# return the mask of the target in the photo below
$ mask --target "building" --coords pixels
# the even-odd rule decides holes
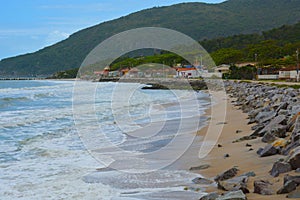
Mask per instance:
[[[288,67],[290,68],[285,68],[280,70],[279,73],[279,79],[282,80],[287,80],[296,81],[297,79],[297,75],[299,78],[299,73],[297,69],[295,68],[297,67]]]
[[[225,73],[229,73],[230,69],[230,65],[223,64],[219,66],[217,66],[217,67],[214,71],[216,72],[214,73],[219,73],[224,74]]]
[[[181,78],[198,78],[200,77],[200,73],[199,72],[195,67],[190,67],[192,68],[177,68],[176,71],[176,77]]]

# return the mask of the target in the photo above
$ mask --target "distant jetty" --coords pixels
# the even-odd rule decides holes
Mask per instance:
[[[0,78],[0,80],[44,80],[45,78],[30,77],[17,77],[9,78],[5,77],[7,78]]]

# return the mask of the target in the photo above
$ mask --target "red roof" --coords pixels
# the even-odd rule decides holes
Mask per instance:
[[[196,68],[177,68],[176,71],[187,71],[196,70]]]

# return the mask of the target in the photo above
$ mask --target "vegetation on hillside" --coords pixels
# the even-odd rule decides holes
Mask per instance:
[[[200,41],[200,43],[210,54],[217,65],[224,64],[233,64],[243,62],[253,62],[257,61],[261,66],[270,65],[277,67],[296,65],[296,49],[300,47],[300,23],[289,26],[285,25],[279,28],[263,32],[261,35],[257,34],[243,34],[209,40]],[[187,64],[185,60],[180,57],[169,52],[165,53],[160,55],[141,57],[143,58],[127,58],[119,59],[113,63],[112,68],[114,70],[124,66],[135,66],[146,63],[164,63],[170,66],[177,63]]]
[[[33,53],[28,54],[5,59],[0,62],[0,75],[39,75],[44,74],[48,75],[56,72],[79,67],[86,56],[94,47],[104,40],[117,33],[134,28],[143,27],[163,27],[177,30],[190,36],[199,41],[206,39],[202,46],[211,46],[207,49],[211,52],[223,48],[228,48],[239,49],[243,48],[247,45],[252,44],[251,40],[266,40],[258,34],[251,36],[247,35],[243,37],[238,38],[243,41],[231,43],[232,39],[225,40],[225,37],[236,34],[257,33],[286,24],[292,24],[300,21],[300,13],[298,8],[300,7],[300,1],[282,0],[231,0],[218,4],[190,3],[184,3],[171,6],[161,7],[157,7],[140,11],[118,19],[102,23],[98,25],[85,29],[73,34],[67,39],[56,44]],[[275,39],[271,32],[269,37],[277,40],[282,40],[278,34]],[[253,57],[252,52],[248,50],[247,60]],[[218,37],[223,37],[218,40],[213,41],[207,40]],[[230,52],[229,57],[233,53],[235,56],[240,54],[237,52]],[[286,28],[282,28],[283,33]]]

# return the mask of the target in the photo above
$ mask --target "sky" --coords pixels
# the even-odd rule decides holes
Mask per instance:
[[[85,28],[129,14],[140,10],[157,6],[163,6],[186,2],[196,2],[219,3],[225,0],[1,0],[0,15],[0,59],[37,51],[38,50],[67,38],[71,34]]]

